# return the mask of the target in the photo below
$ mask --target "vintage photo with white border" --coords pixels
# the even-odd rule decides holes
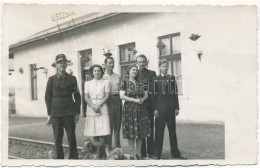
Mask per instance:
[[[259,7],[256,3],[225,5],[194,5],[184,4],[158,5],[87,4],[74,2],[69,4],[3,3],[2,87],[2,142],[1,146],[2,166],[64,166],[135,166],[218,165],[257,164],[258,145],[257,140],[257,119],[258,115],[257,88],[258,54],[257,45],[258,17]]]

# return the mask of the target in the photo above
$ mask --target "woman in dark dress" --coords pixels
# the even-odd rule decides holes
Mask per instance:
[[[150,122],[148,113],[144,105],[145,100],[148,98],[148,93],[142,90],[142,86],[140,82],[138,82],[136,78],[138,70],[137,66],[135,65],[131,65],[127,70],[128,77],[123,83],[120,93],[120,98],[125,101],[123,109],[122,119],[123,137],[123,138],[128,139],[129,146],[130,150],[130,159],[134,159],[135,155],[135,143],[136,145],[136,157],[138,160],[142,159],[141,154],[141,150],[142,138],[149,137],[151,134]]]

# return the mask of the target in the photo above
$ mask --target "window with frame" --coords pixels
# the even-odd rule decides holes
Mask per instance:
[[[37,79],[36,68],[36,64],[30,64],[31,78],[31,97],[33,101],[37,100]]]
[[[182,75],[181,56],[181,48],[180,33],[173,33],[175,34],[171,34],[163,36],[158,37],[158,44],[160,44],[159,51],[159,58],[162,59],[167,59],[169,63],[169,65],[168,74],[173,75],[175,76],[177,84],[178,89],[178,93],[179,95],[183,95],[183,90]]]
[[[133,43],[122,44],[124,45],[119,45],[120,57],[120,62],[121,74],[122,78],[125,78],[127,76],[127,72],[126,71],[128,66],[136,63],[136,49],[135,42],[131,42]]]

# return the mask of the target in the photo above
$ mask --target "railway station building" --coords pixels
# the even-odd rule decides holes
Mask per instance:
[[[253,12],[249,12],[247,7],[243,10],[225,7],[216,11],[214,7],[209,11],[207,6],[207,11],[202,8],[192,8],[188,11],[180,10],[162,13],[91,13],[63,23],[37,33],[23,40],[9,46],[9,57],[12,62],[12,84],[15,94],[15,112],[17,116],[34,117],[47,117],[47,111],[44,96],[48,78],[56,73],[56,69],[51,65],[55,60],[56,55],[64,53],[70,61],[67,71],[76,76],[81,94],[84,90],[84,81],[88,80],[89,67],[94,64],[103,64],[105,58],[104,53],[110,52],[115,60],[115,67],[114,71],[124,77],[127,66],[134,63],[137,55],[142,54],[146,55],[149,61],[148,68],[159,74],[158,62],[160,58],[165,58],[170,62],[169,74],[175,75],[178,82],[178,87],[180,106],[180,113],[178,120],[202,122],[224,122],[226,113],[231,110],[238,111],[256,111],[257,55],[256,27],[251,26],[254,22]],[[248,106],[240,106],[246,102]],[[82,105],[82,111],[85,103],[83,100]],[[256,93],[254,98],[251,94]]]

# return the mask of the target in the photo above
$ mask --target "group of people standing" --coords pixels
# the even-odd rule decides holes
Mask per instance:
[[[186,159],[186,157],[180,153],[177,143],[175,118],[179,113],[179,104],[177,92],[177,85],[174,76],[168,75],[168,61],[164,59],[159,60],[160,75],[156,76],[156,72],[147,69],[148,62],[145,55],[140,55],[136,57],[136,64],[127,67],[127,76],[122,78],[113,71],[114,67],[114,61],[113,57],[107,57],[104,62],[105,64],[105,72],[101,66],[96,64],[90,67],[91,80],[85,82],[85,90],[84,95],[87,107],[84,135],[93,137],[93,140],[104,144],[107,156],[113,147],[121,147],[120,140],[120,129],[122,124],[123,138],[128,139],[130,159],[135,159],[141,160],[147,157],[154,159],[160,159],[162,150],[165,126],[167,124],[169,134],[172,158],[181,159]],[[61,159],[65,158],[62,149],[63,127],[66,130],[69,143],[69,158],[74,160],[78,158],[75,131],[75,125],[79,119],[81,99],[77,84],[76,78],[66,72],[67,64],[67,60],[65,54],[60,54],[56,56],[57,74],[49,78],[47,85],[45,97],[48,113],[47,125],[52,124],[55,142],[55,159]],[[154,133],[154,126],[155,128],[155,136]]]

